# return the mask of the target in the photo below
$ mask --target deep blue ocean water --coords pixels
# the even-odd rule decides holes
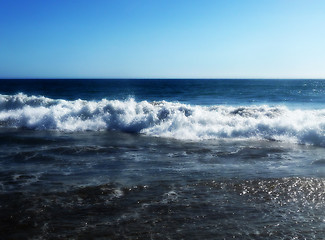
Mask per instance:
[[[325,127],[325,80],[316,80],[198,79],[166,79],[66,80],[62,79],[14,80],[0,80],[0,239],[239,239],[320,239],[325,238]]]
[[[78,99],[91,100],[100,100],[104,98],[112,100],[124,100],[132,97],[139,101],[147,100],[148,101],[176,101],[182,103],[201,105],[250,105],[255,104],[280,105],[284,105],[297,108],[323,108],[325,100],[325,80],[311,80],[265,79],[261,80],[255,79],[111,79],[107,80],[103,79],[82,79],[84,80],[72,79],[68,80],[62,79],[51,79],[23,80],[0,80],[1,86],[1,94],[15,94],[21,92],[29,95],[44,96],[55,99],[59,99],[74,100]]]

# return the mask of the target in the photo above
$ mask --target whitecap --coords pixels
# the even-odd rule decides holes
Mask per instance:
[[[29,96],[21,93],[14,95],[0,95],[0,125],[4,127],[25,128],[37,130],[73,131],[86,131],[113,130],[134,133],[139,133],[151,136],[172,138],[186,140],[223,139],[271,139],[277,141],[281,141],[321,146],[325,146],[325,109],[310,110],[302,109],[291,110],[283,106],[242,106],[238,107],[221,105],[208,107],[204,106],[184,104],[164,101],[154,102],[143,101],[137,102],[132,98],[124,101],[103,99],[98,101],[77,100],[73,101],[51,99],[41,96]]]

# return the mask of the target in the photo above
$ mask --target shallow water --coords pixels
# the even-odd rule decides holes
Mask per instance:
[[[185,141],[116,132],[89,132],[67,133],[51,131],[12,130],[1,130],[0,139],[1,147],[1,190],[0,200],[1,238],[6,239],[44,238],[57,239],[63,238],[82,239],[90,238],[173,239],[220,239],[225,238],[254,239],[323,238],[325,219],[323,215],[325,208],[325,152],[324,148],[270,141]]]

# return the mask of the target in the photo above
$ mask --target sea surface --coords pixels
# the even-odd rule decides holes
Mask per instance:
[[[0,239],[325,239],[325,80],[239,79],[109,79],[59,80],[55,79],[15,80],[0,80]]]

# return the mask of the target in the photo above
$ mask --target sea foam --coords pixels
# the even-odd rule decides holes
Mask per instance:
[[[103,99],[99,101],[76,100],[72,101],[51,99],[41,96],[28,96],[21,93],[14,95],[0,95],[0,126],[4,127],[25,128],[39,130],[80,131],[116,130],[125,132],[146,134],[151,136],[166,137],[188,140],[219,139],[266,139],[280,141],[288,141],[303,144],[310,144],[320,146],[325,146],[325,109],[311,110],[289,109],[283,106],[270,107],[266,105],[262,106],[205,106],[191,105],[165,101],[153,102],[144,101],[138,102],[131,98],[123,101]]]

